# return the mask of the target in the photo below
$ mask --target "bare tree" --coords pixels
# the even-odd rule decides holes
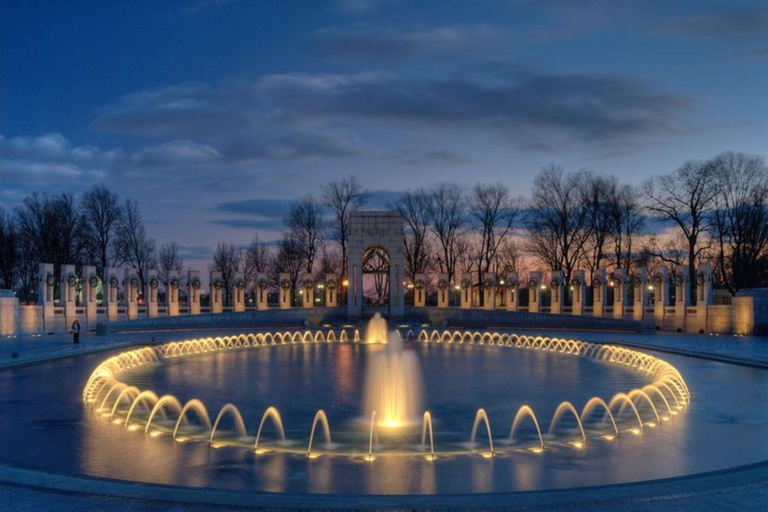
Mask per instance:
[[[139,279],[142,296],[145,292],[145,282],[149,270],[156,267],[157,263],[155,257],[156,245],[154,240],[147,235],[144,223],[136,201],[126,200],[123,207],[123,211],[116,229],[116,240],[117,248],[124,257],[126,262],[135,270]]]
[[[584,204],[588,212],[588,229],[590,236],[584,247],[584,260],[591,276],[595,270],[601,267],[602,262],[607,256],[607,244],[609,240],[615,240],[617,235],[620,231],[620,219],[617,214],[620,210],[619,203],[619,189],[618,180],[613,176],[603,176],[586,174],[584,188]]]
[[[254,286],[258,274],[267,272],[269,264],[269,252],[265,244],[261,242],[257,234],[255,234],[250,244],[242,249],[242,265],[245,278],[250,287]]]
[[[428,239],[428,210],[429,196],[422,188],[414,191],[407,190],[403,193],[394,207],[401,215],[406,226],[404,240],[406,275],[413,280],[416,274],[425,273],[429,267],[431,252]]]
[[[509,189],[501,183],[490,185],[475,185],[469,204],[469,214],[474,228],[480,235],[480,242],[476,249],[478,281],[482,285],[482,274],[490,271],[496,257],[499,248],[506,238],[512,231],[519,212],[519,207],[510,196]]]
[[[717,191],[715,184],[715,166],[710,162],[687,162],[676,171],[667,175],[658,176],[647,181],[644,186],[647,202],[646,207],[649,213],[663,220],[673,222],[681,231],[687,242],[687,260],[689,267],[690,296],[695,298],[696,276],[695,262],[698,255],[710,246],[707,244],[700,244],[700,237],[710,227],[711,213]]]
[[[619,188],[617,200],[613,205],[615,209],[613,213],[617,227],[613,234],[614,242],[614,261],[617,266],[629,269],[632,263],[633,253],[636,238],[643,228],[645,221],[638,198],[639,194],[635,189],[627,184]]]
[[[220,272],[223,286],[223,298],[224,304],[228,306],[232,304],[232,291],[235,279],[235,273],[241,270],[241,253],[233,244],[225,243],[218,243],[213,256],[213,262],[210,267],[211,271]]]
[[[171,272],[176,271],[180,276],[183,272],[184,268],[183,258],[179,254],[179,245],[175,242],[170,243],[163,243],[158,251],[158,270],[161,280],[165,283],[169,282]]]
[[[430,227],[439,244],[439,253],[436,259],[441,272],[446,272],[450,283],[456,273],[457,262],[462,252],[459,247],[466,221],[466,214],[464,208],[464,201],[460,190],[457,186],[442,184],[431,190],[426,207]]]
[[[715,207],[713,213],[713,235],[717,243],[717,266],[724,282],[731,293],[746,288],[768,285],[768,171],[764,160],[759,157],[729,152],[720,155],[713,160],[715,176]]]
[[[350,218],[352,213],[362,208],[368,202],[368,195],[355,176],[350,176],[339,182],[332,182],[323,188],[323,203],[331,212],[333,219],[330,225],[330,238],[338,242],[341,248],[341,278],[345,277],[347,265],[348,251],[347,244],[350,233]]]
[[[97,268],[98,274],[104,276],[104,268],[114,266],[120,262],[120,256],[115,243],[115,235],[122,211],[117,194],[112,193],[102,185],[98,185],[84,193],[81,199],[80,207],[84,221],[85,248],[88,258]]]
[[[306,272],[311,273],[314,267],[314,259],[323,242],[325,229],[323,223],[321,206],[310,194],[291,205],[286,221],[286,225],[289,231],[289,235],[295,242],[304,260],[306,267]]]
[[[527,247],[530,253],[536,256],[552,270],[562,270],[566,282],[570,282],[572,273],[575,269],[585,244],[590,237],[589,212],[584,203],[584,189],[587,178],[586,173],[580,172],[566,175],[560,167],[550,166],[542,169],[535,179],[531,205],[527,221],[529,236]]]
[[[0,283],[4,289],[15,290],[19,271],[20,257],[20,241],[14,218],[10,215],[6,213],[4,209],[0,206]]]
[[[284,237],[279,244],[277,250],[274,254],[270,264],[271,280],[274,286],[279,286],[279,275],[282,273],[287,273],[291,282],[291,289],[296,290],[298,286],[298,282],[301,272],[304,268],[304,257],[302,250],[294,239],[290,237]]]

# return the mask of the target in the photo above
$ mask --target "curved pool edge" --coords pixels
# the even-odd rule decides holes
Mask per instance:
[[[752,487],[761,488],[768,484],[768,460],[761,462],[720,470],[664,479],[600,486],[563,489],[476,494],[416,495],[359,495],[272,493],[255,493],[164,485],[60,474],[10,465],[0,464],[0,484],[66,494],[182,505],[249,509],[256,508],[285,509],[333,509],[338,510],[361,509],[506,509],[538,509],[567,506],[591,507],[631,505],[729,493],[735,489]]]

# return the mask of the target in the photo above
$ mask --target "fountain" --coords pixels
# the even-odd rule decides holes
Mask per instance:
[[[388,340],[387,322],[379,313],[375,313],[373,317],[369,321],[366,328],[365,339],[366,343],[386,343]]]
[[[404,350],[402,339],[394,334],[388,337],[386,321],[377,313],[370,321],[366,330],[366,342],[377,342],[381,340],[387,343],[385,350],[371,355],[368,362],[365,385],[364,415],[376,411],[379,427],[394,428],[417,423],[422,413],[422,387],[420,366],[415,353]]]

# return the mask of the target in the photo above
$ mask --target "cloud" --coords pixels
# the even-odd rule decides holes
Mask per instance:
[[[215,224],[233,228],[239,228],[253,230],[278,230],[282,228],[283,224],[282,220],[274,219],[246,219],[239,218],[235,219],[219,219],[210,221],[211,224]]]
[[[461,152],[448,149],[444,150],[433,150],[405,159],[403,163],[414,166],[441,166],[466,164],[475,160]]]
[[[418,56],[426,56],[436,54],[450,54],[453,58],[458,53],[469,53],[500,46],[505,34],[491,25],[461,25],[438,27],[421,30],[407,31],[393,28],[362,26],[349,29],[328,28],[317,31],[312,38],[312,49],[325,56],[337,59],[392,60],[402,60]]]
[[[765,39],[768,35],[768,7],[730,6],[720,10],[683,17],[663,24],[661,29],[667,32],[692,36],[711,39]]]
[[[163,166],[172,165],[191,165],[201,163],[208,163],[216,161],[222,158],[221,154],[214,148],[208,145],[200,144],[191,141],[179,140],[174,141],[146,148],[135,154],[133,158],[135,162],[142,164]]]

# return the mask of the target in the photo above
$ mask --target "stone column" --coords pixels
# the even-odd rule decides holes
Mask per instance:
[[[485,273],[483,277],[483,309],[488,310],[494,310],[495,308],[496,289],[497,281],[497,275],[494,273]]]
[[[648,304],[648,299],[647,268],[638,268],[633,274],[632,279],[634,295],[633,300],[633,320],[638,321],[643,321],[645,310]]]
[[[314,288],[315,284],[311,273],[305,273],[302,279],[301,284],[302,304],[304,308],[310,308],[314,307]]]
[[[614,289],[613,317],[617,319],[624,319],[624,313],[627,302],[627,288],[626,269],[616,268],[611,277],[612,285]]]
[[[96,326],[98,313],[97,294],[99,281],[95,266],[83,266],[83,300],[85,304],[86,318],[86,322],[89,329]]]
[[[542,272],[530,272],[528,282],[528,311],[531,313],[539,313],[541,310],[542,281]]]
[[[147,308],[147,316],[150,318],[157,318],[159,315],[158,311],[159,307],[159,289],[160,279],[157,270],[150,270],[148,274],[147,283],[147,292],[145,295],[145,301]],[[166,283],[166,302],[168,299],[168,286]]]
[[[178,272],[177,270],[169,271],[168,280],[166,284],[166,300],[168,316],[178,316],[180,307],[179,295],[180,289],[180,280]]]
[[[201,313],[201,282],[199,276],[199,271],[195,270],[188,270],[187,287],[187,292],[189,308],[189,315],[197,315]]]
[[[326,307],[337,307],[338,303],[338,277],[334,274],[327,274],[326,277],[324,286],[325,288],[325,299]]]
[[[572,315],[583,316],[584,310],[586,291],[585,270],[575,270],[573,272],[569,286],[572,292],[573,301],[572,304]]]
[[[472,274],[467,273],[462,276],[460,287],[461,287],[460,294],[460,309],[470,309],[472,306]]]
[[[668,274],[666,266],[662,266],[654,272],[653,283],[654,301],[654,319],[658,327],[663,327],[664,320],[666,312],[666,308],[669,304],[668,281]]]
[[[675,271],[674,281],[675,289],[675,328],[684,333],[685,328],[687,309],[691,304],[689,273],[689,267],[686,265],[677,265]]]
[[[221,272],[217,271],[214,271],[210,273],[209,289],[210,299],[210,308],[212,314],[220,314],[223,310],[223,289],[224,285]]]
[[[113,267],[109,267],[105,269],[105,287],[103,291],[103,302],[106,306],[107,314],[107,320],[111,322],[118,320],[118,290],[119,284],[118,269]]]
[[[699,328],[705,332],[709,331],[708,324],[708,313],[709,307],[713,302],[712,277],[712,267],[708,264],[702,264],[697,267],[697,272],[696,276],[697,282],[697,291],[696,312],[699,322]]]
[[[11,336],[16,334],[18,329],[19,301],[12,290],[0,289],[0,336]]]
[[[289,274],[285,273],[281,273],[279,276],[279,305],[280,309],[291,309],[291,287],[292,287]]]
[[[424,274],[416,274],[414,277],[414,306],[421,308],[425,307],[426,297],[426,278]]]
[[[245,312],[245,305],[246,283],[243,272],[234,272],[233,289],[233,312]]]
[[[516,272],[508,274],[505,279],[506,307],[507,311],[518,311],[518,277]]]
[[[257,311],[264,311],[268,309],[268,302],[269,288],[267,276],[266,274],[261,273],[256,276],[256,307]]]
[[[126,305],[127,316],[129,320],[132,320],[138,318],[138,295],[139,279],[134,270],[130,268],[125,268],[125,275],[123,283],[124,294],[124,298]]]
[[[596,269],[592,277],[593,297],[593,316],[598,317],[604,317],[607,304],[606,294],[607,296],[606,269]]]
[[[55,285],[54,265],[47,263],[40,263],[38,273],[38,305],[42,306],[43,330],[54,329],[55,316],[54,307]]]
[[[75,265],[66,264],[61,266],[60,297],[60,302],[64,309],[66,327],[68,330],[77,317],[76,312],[76,305],[77,293],[76,286],[78,282],[78,278],[75,271]]]
[[[450,287],[450,281],[449,283],[448,275],[443,273],[438,276],[437,289],[437,308],[445,308],[449,307]]]
[[[550,312],[553,314],[562,314],[563,310],[564,286],[563,271],[550,271],[549,287],[551,294]]]

